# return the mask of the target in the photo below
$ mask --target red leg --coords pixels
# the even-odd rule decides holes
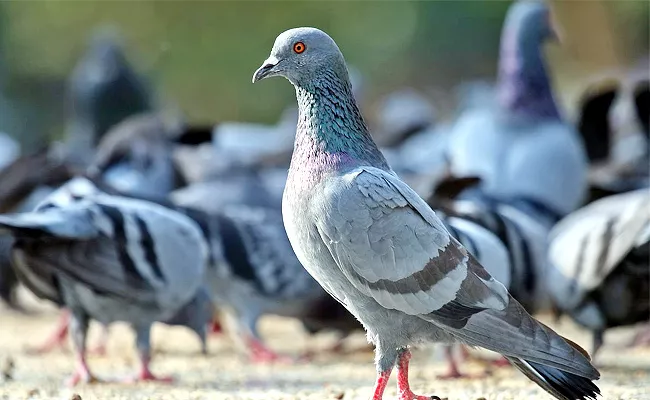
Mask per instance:
[[[75,371],[71,377],[67,380],[66,385],[71,387],[76,385],[80,383],[99,383],[100,381],[91,373],[87,364],[85,355],[83,351],[77,353],[77,365]]]
[[[478,379],[483,378],[487,375],[485,373],[477,375],[473,375],[460,372],[458,367],[458,363],[453,353],[453,346],[447,345],[445,348],[445,356],[447,360],[448,364],[448,371],[442,375],[438,375],[438,378],[442,380],[463,379]]]
[[[215,318],[211,323],[210,326],[209,330],[210,334],[215,335],[222,334],[223,332],[223,328],[219,320]]]
[[[101,356],[105,356],[107,352],[108,331],[108,326],[102,326],[102,332],[97,345],[92,349],[90,351],[91,354]]]
[[[397,361],[398,379],[398,384],[399,400],[440,400],[440,398],[436,396],[424,396],[416,395],[411,391],[408,378],[408,370],[411,352],[407,349],[401,351]]]
[[[277,362],[292,363],[295,361],[291,357],[279,354],[270,349],[260,341],[251,337],[247,339],[247,343],[250,353],[251,361],[255,363],[273,363]]]
[[[383,394],[388,383],[391,373],[391,369],[378,373],[372,400],[383,400]]]
[[[59,347],[63,347],[68,334],[68,330],[70,319],[70,312],[65,309],[61,311],[55,330],[48,337],[43,344],[34,348],[28,349],[28,353],[37,354],[41,354],[49,352]]]
[[[505,357],[501,356],[500,357],[496,359],[491,361],[491,365],[496,368],[502,368],[511,366],[510,362],[505,358]]]
[[[141,355],[140,358],[140,362],[141,364],[139,373],[136,376],[127,378],[122,382],[127,383],[150,382],[172,383],[175,379],[171,376],[157,376],[152,373],[149,367],[150,361],[150,357]]]

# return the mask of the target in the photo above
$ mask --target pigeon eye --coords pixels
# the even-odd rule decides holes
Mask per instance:
[[[306,47],[303,42],[297,42],[293,45],[293,49],[295,53],[300,54],[304,52],[306,48]]]

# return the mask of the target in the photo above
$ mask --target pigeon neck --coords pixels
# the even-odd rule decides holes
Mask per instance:
[[[347,79],[341,78],[333,71],[327,71],[307,84],[296,85],[296,93],[299,109],[299,116],[292,164],[296,162],[298,167],[315,164],[334,170],[339,170],[360,165],[371,165],[388,169],[386,161],[369,134],[368,129],[353,96],[350,83]]]
[[[522,26],[507,27],[502,39],[497,87],[499,101],[502,107],[509,111],[547,118],[560,119],[559,113],[552,95],[552,89],[542,55],[542,46],[540,41],[525,32],[518,32],[526,28]]]

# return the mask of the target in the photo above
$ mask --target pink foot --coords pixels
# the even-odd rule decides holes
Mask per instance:
[[[124,380],[125,383],[150,382],[173,383],[175,379],[171,376],[156,376],[147,368],[145,368],[137,375],[133,377],[130,377]]]
[[[90,354],[94,356],[96,356],[103,357],[107,355],[107,349],[105,344],[100,344],[87,352]]]
[[[257,340],[253,338],[248,340],[248,345],[250,352],[250,358],[252,362],[265,364],[266,363],[284,363],[291,364],[299,361],[291,357],[285,355],[281,355],[268,348],[264,344]],[[305,357],[309,357],[307,354]]]
[[[499,357],[498,359],[492,360],[490,361],[490,365],[496,368],[500,368],[509,367],[511,366],[510,362],[504,357]]]
[[[60,315],[59,319],[57,322],[57,326],[53,333],[50,335],[42,345],[32,348],[25,349],[28,354],[42,354],[50,352],[57,348],[63,348],[67,337],[70,317],[69,311],[63,310]]]
[[[412,392],[409,389],[409,391],[402,393],[399,398],[401,400],[442,400],[437,396],[428,396],[416,395]]]
[[[223,333],[223,328],[221,324],[217,319],[213,320],[211,324],[210,323],[209,333],[213,335],[219,335]]]
[[[401,353],[398,358],[397,364],[398,376],[398,390],[400,394],[399,397],[400,400],[442,400],[437,396],[428,396],[416,395],[411,391],[408,379],[408,370],[411,354],[409,350],[405,349]]]
[[[73,387],[81,383],[88,384],[94,384],[103,382],[103,381],[94,376],[89,370],[84,360],[80,364],[75,371],[72,376],[69,377],[66,382],[66,386]]]

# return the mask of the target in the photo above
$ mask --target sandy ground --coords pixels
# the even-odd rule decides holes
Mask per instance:
[[[250,365],[233,338],[224,335],[210,338],[208,356],[201,356],[197,338],[182,328],[155,326],[152,339],[154,350],[153,369],[155,373],[174,375],[174,384],[99,384],[66,388],[63,383],[74,365],[70,347],[42,356],[26,354],[25,349],[40,342],[51,329],[57,315],[54,309],[31,305],[32,315],[23,315],[0,308],[0,399],[71,399],[78,395],[83,399],[260,399],[269,400],[282,399],[365,400],[369,398],[375,376],[372,351],[364,350],[365,338],[361,333],[347,341],[345,354],[320,353],[308,362],[294,364]],[[440,348],[415,349],[411,371],[412,388],[419,394],[433,394],[452,400],[552,399],[548,395],[512,368],[499,368],[486,378],[443,381],[435,377],[445,371]],[[626,330],[608,334],[605,349],[597,361],[601,365],[602,378],[598,383],[603,392],[603,398],[609,400],[633,400],[650,399],[650,349],[627,349],[625,344],[634,332]],[[295,321],[269,317],[262,321],[261,330],[270,347],[289,354],[298,355],[305,351],[323,349],[334,342],[335,337],[329,335],[307,336]],[[133,335],[126,325],[116,324],[112,327],[107,356],[90,358],[90,366],[100,378],[116,378],[128,376],[137,365],[133,344]],[[585,346],[590,346],[590,337],[566,320],[554,328]],[[469,372],[479,373],[486,368],[481,362],[469,362],[462,367]],[[395,383],[391,382],[385,398],[396,399]],[[90,343],[97,339],[98,329],[92,326]]]

